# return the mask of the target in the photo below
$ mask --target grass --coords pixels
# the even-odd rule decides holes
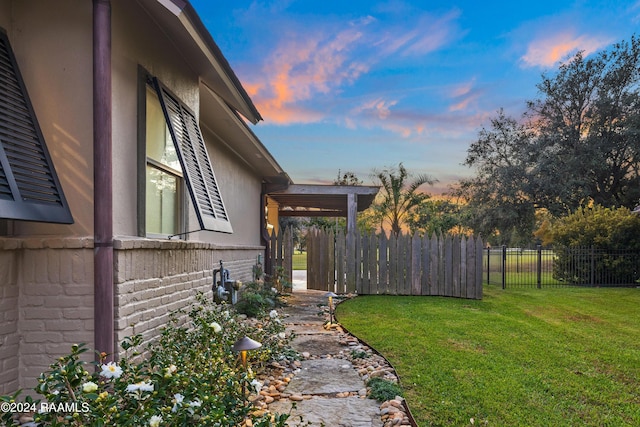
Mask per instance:
[[[496,286],[486,286],[483,301],[435,297],[362,296],[342,303],[337,308],[338,319],[346,328],[385,355],[397,370],[409,406],[419,426],[468,426],[472,417],[476,425],[507,426],[640,426],[640,289],[599,289],[570,288],[501,290]]]
[[[292,256],[292,266],[293,270],[306,270],[307,266],[307,254],[306,252],[302,252],[300,253],[294,252]]]

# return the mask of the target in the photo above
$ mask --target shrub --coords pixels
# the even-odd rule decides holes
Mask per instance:
[[[380,402],[382,402],[394,399],[397,396],[402,396],[402,390],[397,383],[384,379],[378,377],[374,377],[367,381],[367,386],[370,387],[369,397],[374,399]]]
[[[268,281],[254,281],[243,285],[240,291],[238,302],[234,306],[235,310],[250,317],[256,317],[263,316],[269,311],[283,305],[278,290]]]
[[[244,394],[254,376],[251,368],[245,371],[238,363],[238,355],[230,350],[237,339],[247,335],[263,344],[261,349],[248,353],[250,366],[261,368],[268,360],[283,358],[290,353],[284,331],[276,313],[254,322],[243,322],[227,305],[215,306],[200,294],[197,302],[187,314],[187,321],[175,312],[158,342],[147,349],[148,357],[142,357],[138,349],[142,339],[140,335],[125,339],[121,345],[127,354],[116,363],[107,363],[102,353],[96,369],[81,359],[81,355],[88,351],[85,345],[74,345],[69,355],[59,358],[40,378],[36,391],[51,405],[75,403],[76,411],[35,413],[36,424],[46,426],[145,426],[149,425],[176,426],[192,425],[211,426],[237,426],[250,417],[254,426],[284,426],[288,415],[253,415]],[[5,413],[0,420],[7,425],[15,425],[11,413]],[[0,400],[15,400],[18,396],[2,396]]]
[[[590,277],[599,277],[600,284],[615,283],[620,283],[638,278],[639,271],[635,257],[615,252],[620,250],[635,251],[640,251],[640,218],[631,213],[627,208],[605,208],[601,206],[596,206],[592,208],[582,208],[570,215],[554,222],[551,228],[550,234],[555,247],[554,278],[573,284],[590,283]],[[612,252],[602,254],[590,262],[592,255],[589,250],[593,248],[597,250],[607,250]],[[566,248],[580,247],[584,250],[578,252]]]

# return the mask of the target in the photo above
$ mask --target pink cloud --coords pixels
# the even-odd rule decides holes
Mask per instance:
[[[611,41],[606,39],[587,36],[576,36],[568,32],[565,32],[552,35],[548,37],[535,40],[529,44],[526,54],[521,59],[525,66],[531,67],[540,66],[549,67],[564,59],[582,49],[587,55],[607,45]]]
[[[368,65],[352,60],[349,55],[350,51],[363,35],[354,28],[348,28],[328,38],[322,35],[309,36],[305,38],[296,37],[285,41],[271,55],[261,73],[255,76],[245,85],[249,94],[266,121],[277,124],[300,123],[307,123],[321,120],[323,116],[322,112],[297,107],[301,102],[311,100],[316,94],[327,94],[343,85],[352,83],[362,74],[368,72]]]

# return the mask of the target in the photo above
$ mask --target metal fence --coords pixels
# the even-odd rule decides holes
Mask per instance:
[[[499,285],[503,288],[524,287],[563,287],[567,286],[602,287],[640,286],[640,250],[609,250],[590,247],[563,247],[543,250],[539,245],[536,249],[516,248],[486,248],[483,262],[485,278],[488,283]]]

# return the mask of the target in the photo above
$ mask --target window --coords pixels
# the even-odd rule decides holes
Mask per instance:
[[[180,234],[183,228],[182,212],[183,200],[181,189],[186,186],[198,218],[200,229],[232,233],[231,226],[196,117],[180,100],[171,93],[155,78],[147,78],[146,101],[146,125],[145,134],[146,164],[145,229],[147,234]]]
[[[151,234],[158,234],[171,235],[180,233],[182,228],[182,221],[181,208],[183,204],[181,192],[183,185],[183,180],[181,168],[159,100],[154,89],[147,87],[146,94],[146,213],[146,233]]]
[[[73,220],[36,118],[14,55],[5,32],[0,29],[0,218],[70,224]]]

